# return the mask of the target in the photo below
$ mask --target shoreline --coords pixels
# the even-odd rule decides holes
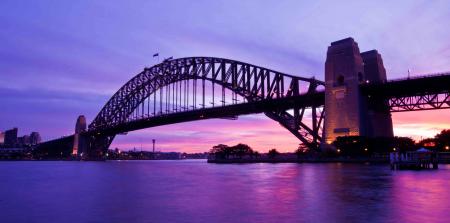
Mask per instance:
[[[217,164],[235,164],[258,163],[365,163],[384,164],[388,164],[390,163],[389,159],[379,158],[344,158],[340,157],[338,158],[318,158],[300,159],[284,158],[278,159],[276,158],[272,159],[268,158],[254,159],[208,159],[207,162]],[[450,160],[439,160],[437,164],[450,164]]]
[[[208,163],[225,164],[254,163],[379,163],[388,164],[389,160],[385,159],[375,158],[344,158],[311,158],[307,159],[303,158],[298,159],[296,158],[275,158],[245,159],[208,159],[207,161]]]
[[[175,161],[190,160],[206,160],[207,163],[216,164],[241,164],[264,163],[328,163],[362,163],[385,164],[389,164],[389,160],[382,158],[346,158],[340,157],[338,158],[307,158],[309,159],[302,158],[298,159],[290,158],[273,158],[245,159],[124,159],[122,160],[118,159],[96,160],[88,160],[66,159],[0,159],[0,162],[28,161],[32,162],[35,161],[37,162],[42,161],[66,161],[71,162],[75,161],[82,162],[95,162],[118,161],[164,161],[171,160]],[[446,160],[439,160],[438,164],[450,164],[450,161]]]

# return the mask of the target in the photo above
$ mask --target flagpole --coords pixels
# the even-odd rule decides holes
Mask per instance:
[[[157,64],[159,64],[159,53],[155,53],[154,55],[153,53],[153,58],[157,57]]]

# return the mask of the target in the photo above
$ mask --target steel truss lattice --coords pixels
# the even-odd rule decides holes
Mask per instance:
[[[389,104],[392,112],[414,111],[423,110],[430,110],[439,109],[450,108],[450,93],[446,93],[436,94],[430,94],[413,96],[393,97],[389,99]]]
[[[324,84],[323,82],[312,78],[299,77],[282,73],[265,68],[229,59],[206,57],[191,57],[167,61],[144,70],[130,80],[117,91],[106,104],[89,126],[88,132],[93,142],[90,147],[108,147],[115,135],[121,133],[119,126],[123,126],[129,123],[144,122],[148,123],[155,119],[170,118],[179,113],[212,110],[206,104],[207,92],[216,92],[215,86],[221,89],[223,99],[219,102],[213,102],[213,108],[221,107],[225,109],[233,105],[226,104],[226,96],[225,91],[231,91],[233,104],[238,100],[237,96],[244,98],[246,104],[253,105],[259,103],[267,103],[281,99],[286,99],[300,97],[306,98],[307,103],[299,104],[288,107],[281,106],[276,108],[272,107],[261,110],[270,118],[278,122],[292,133],[305,145],[310,148],[317,148],[320,143],[323,119],[322,101],[315,103],[314,97]],[[305,111],[308,107],[312,110],[310,118],[304,118]],[[136,119],[130,119],[134,114],[139,114]],[[204,82],[211,82],[212,86],[207,86]],[[150,103],[154,103],[153,110],[150,109]],[[227,117],[226,112],[219,114]],[[97,145],[99,140],[101,141],[102,146]],[[148,109],[144,108],[147,103]],[[292,108],[293,112],[289,112]]]

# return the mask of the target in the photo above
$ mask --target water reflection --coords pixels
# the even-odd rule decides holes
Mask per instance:
[[[222,165],[208,164],[203,161],[144,161],[110,162],[0,162],[0,179],[8,179],[0,181],[0,209],[2,213],[1,222],[212,222],[394,222],[449,222],[450,198],[450,166],[443,166],[437,171],[403,171],[393,172],[385,165],[351,164],[262,164]]]
[[[393,192],[393,201],[396,209],[394,218],[405,219],[405,221],[428,222],[449,222],[450,211],[449,178],[443,179],[442,180],[441,173],[432,171],[434,172],[412,172],[409,174],[395,174],[394,176],[396,179]]]

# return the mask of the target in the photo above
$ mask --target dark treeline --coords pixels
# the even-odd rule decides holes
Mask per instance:
[[[450,152],[450,129],[446,129],[448,130],[443,130],[433,138],[430,138],[422,140],[418,143],[419,146],[424,147],[428,147],[433,148],[438,151],[441,151]]]
[[[430,150],[440,152],[450,152],[450,130],[443,130],[433,138],[425,139],[417,143],[412,139],[408,137],[385,137],[369,138],[357,136],[338,137],[333,143],[334,148],[311,150],[301,146],[294,152],[298,158],[325,157],[337,157],[341,156],[356,157],[385,157],[391,152],[399,152],[414,151],[420,148],[424,147]],[[281,155],[276,149],[272,149],[266,154],[262,155],[247,145],[241,143],[234,146],[230,146],[222,144],[216,145],[208,153],[218,159],[237,159],[248,158],[253,159],[265,157],[272,159]]]
[[[214,156],[217,159],[237,159],[248,158],[253,159],[262,158],[262,156],[272,159],[279,155],[280,153],[275,149],[270,149],[266,155],[261,155],[258,151],[254,151],[251,147],[245,144],[240,143],[234,146],[230,146],[222,144],[217,145],[212,148],[209,153],[209,154]]]
[[[412,139],[408,137],[386,137],[368,138],[357,136],[339,137],[333,143],[339,153],[343,155],[371,155],[375,153],[384,154],[395,151],[399,152],[414,151],[422,147],[439,152],[450,152],[450,130],[443,130],[433,138],[424,139],[417,143]]]
[[[250,156],[251,158],[255,157],[255,158],[260,156],[259,152],[255,151],[249,146],[241,143],[234,146],[230,146],[222,144],[217,145],[215,146],[210,150],[210,154],[214,154],[217,158],[223,159],[236,158],[242,158],[245,156]]]
[[[338,137],[333,143],[336,149],[336,152],[342,155],[362,155],[364,156],[376,154],[386,154],[390,152],[399,151],[411,151],[416,149],[415,142],[411,138],[405,137],[386,137],[368,138],[357,136],[350,136],[346,137]]]

